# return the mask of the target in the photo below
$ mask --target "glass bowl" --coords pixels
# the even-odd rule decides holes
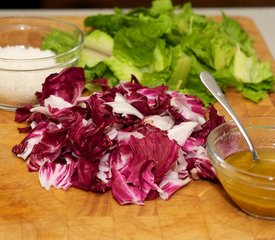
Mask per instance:
[[[275,220],[275,117],[249,117],[240,119],[254,144],[259,154],[260,160],[256,161],[252,161],[252,156],[243,137],[233,121],[226,122],[213,130],[209,135],[207,139],[207,150],[209,158],[224,189],[241,210],[255,217]],[[245,156],[242,154],[246,152]]]
[[[36,104],[35,92],[42,90],[42,84],[50,74],[57,73],[67,67],[76,65],[83,45],[83,32],[75,25],[53,18],[30,16],[24,16],[20,17],[0,17],[0,82],[0,108],[12,111],[19,107]],[[51,33],[61,31],[66,34],[72,42],[67,49],[61,52],[57,53],[51,50],[45,50],[43,46],[45,46],[45,38]],[[56,39],[52,38],[51,46],[63,45],[62,39]]]

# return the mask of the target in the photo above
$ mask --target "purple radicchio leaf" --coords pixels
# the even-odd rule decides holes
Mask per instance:
[[[70,157],[72,156],[68,156],[66,157],[65,158],[65,163],[55,162],[53,162],[49,160],[45,160],[43,164],[41,166],[39,170],[39,179],[41,186],[48,190],[49,190],[51,186],[55,187],[56,188],[61,188],[65,190],[66,190],[72,185],[71,182],[71,177],[74,171],[74,169],[76,165],[75,161]]]
[[[122,204],[133,203],[138,204],[143,203],[150,191],[159,191],[157,186],[178,158],[178,153],[179,147],[175,142],[170,140],[166,135],[159,131],[158,132],[150,131],[150,125],[148,125],[147,134],[144,138],[136,138],[133,136],[130,137],[129,141],[124,144],[119,145],[118,153],[115,154],[112,161],[113,176],[112,185],[112,192],[115,198]],[[124,196],[122,199],[121,195]],[[125,201],[121,200],[125,199]]]
[[[77,99],[82,93],[85,83],[85,76],[83,68],[74,67],[66,68],[59,73],[52,74],[47,77],[45,81],[42,85],[42,92],[36,92],[37,99],[42,106],[44,105],[44,100],[52,95],[63,98],[67,102],[74,104]]]
[[[71,186],[88,191],[103,193],[110,190],[117,201],[121,204],[134,204],[143,205],[145,200],[151,200],[159,197],[165,200],[169,199],[174,193],[194,179],[207,179],[213,181],[217,180],[214,169],[208,159],[205,148],[206,138],[212,129],[224,122],[224,118],[218,115],[216,109],[212,106],[205,108],[201,101],[196,97],[168,90],[167,86],[161,86],[154,88],[143,87],[133,75],[131,82],[122,82],[117,86],[112,88],[108,86],[106,79],[97,79],[92,82],[102,88],[102,92],[96,92],[89,96],[81,96],[85,82],[84,69],[72,67],[48,76],[43,85],[42,92],[35,93],[40,105],[34,107],[28,106],[17,110],[15,120],[19,122],[25,122],[30,125],[19,130],[27,135],[23,140],[12,148],[13,153],[27,161],[29,171],[39,171],[39,177],[41,185],[48,190],[51,186],[66,190]]]

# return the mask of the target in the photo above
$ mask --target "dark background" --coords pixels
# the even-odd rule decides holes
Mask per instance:
[[[16,1],[16,2],[8,0],[1,0],[0,8],[5,9],[23,9],[43,8],[47,9],[66,8],[111,8],[116,7],[127,8],[138,7],[140,6],[147,7],[151,6],[151,0],[24,0],[19,0],[20,2]],[[193,7],[260,7],[275,6],[275,0],[192,0],[188,1],[182,0],[172,0],[175,5],[179,4],[180,6],[186,2],[190,2]]]

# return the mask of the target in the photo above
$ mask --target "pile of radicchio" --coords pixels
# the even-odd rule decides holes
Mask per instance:
[[[18,156],[26,160],[29,171],[38,171],[40,183],[47,190],[52,186],[66,190],[71,186],[88,191],[103,193],[110,190],[117,201],[121,204],[134,204],[143,205],[145,200],[151,200],[159,197],[166,200],[176,191],[194,179],[205,179],[217,181],[215,172],[208,159],[205,148],[206,138],[210,131],[218,125],[224,122],[224,118],[219,116],[213,106],[205,108],[200,100],[195,97],[168,90],[166,86],[151,88],[140,85],[133,76],[131,82],[122,82],[114,88],[108,87],[106,79],[98,79],[93,81],[100,86],[103,90],[88,96],[82,96],[85,83],[85,77],[83,68],[70,67],[59,73],[52,74],[47,77],[42,87],[42,92],[36,92],[36,96],[39,102],[39,106],[28,106],[17,109],[15,121],[20,122],[27,122],[29,126],[18,130],[27,134],[21,143],[13,147],[12,151]]]

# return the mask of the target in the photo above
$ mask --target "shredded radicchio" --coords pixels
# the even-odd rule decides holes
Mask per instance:
[[[223,122],[224,118],[218,115],[213,106],[205,108],[201,101],[195,97],[169,90],[166,86],[151,88],[143,86],[133,77],[132,82],[121,82],[117,87],[111,88],[106,85],[106,79],[98,79],[94,82],[102,87],[102,91],[88,96],[82,96],[85,83],[84,69],[75,67],[64,69],[61,73],[49,75],[43,84],[42,92],[36,92],[39,106],[27,106],[23,108],[17,109],[15,120],[19,122],[27,122],[29,126],[18,131],[27,134],[23,141],[12,148],[13,153],[26,160],[29,171],[37,171],[41,186],[49,190],[51,186],[66,190],[72,186],[87,191],[103,193],[110,190],[117,201],[121,204],[134,204],[143,205],[145,200],[151,200],[159,197],[165,200],[170,198],[172,194],[187,184],[193,179],[207,179],[213,181],[217,180],[215,172],[208,159],[205,148],[206,138],[211,130]]]

